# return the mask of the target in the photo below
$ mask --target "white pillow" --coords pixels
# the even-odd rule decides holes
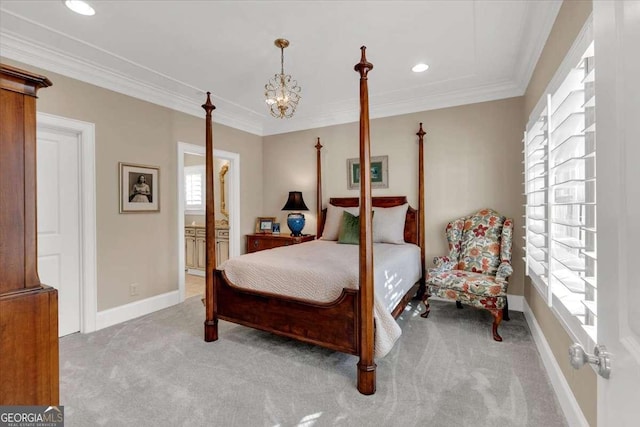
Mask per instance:
[[[374,207],[373,224],[373,242],[377,243],[405,244],[404,233],[406,215],[408,208],[408,202],[402,205],[388,208]]]
[[[321,240],[330,240],[334,241],[338,240],[339,232],[340,225],[342,221],[343,212],[346,211],[354,215],[358,215],[359,211],[359,207],[355,207],[349,208],[339,207],[329,204],[327,208],[325,223]]]

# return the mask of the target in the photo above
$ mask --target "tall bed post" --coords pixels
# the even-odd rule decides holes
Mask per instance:
[[[212,119],[212,112],[215,108],[210,99],[210,92],[207,92],[207,96],[206,103],[201,106],[206,112],[206,141],[205,145],[206,161],[206,257],[206,282],[205,295],[206,315],[204,333],[204,338],[207,343],[218,339],[218,321],[217,317],[215,288],[214,283],[215,277],[214,273],[216,268],[215,237],[215,215],[214,192],[214,172],[213,155],[214,149],[213,142]]]
[[[360,195],[360,216],[359,259],[359,304],[358,308],[359,330],[359,354],[357,386],[360,393],[367,395],[375,394],[376,389],[376,365],[374,359],[374,322],[373,313],[374,299],[373,274],[372,208],[370,174],[371,176],[368,93],[367,76],[369,71],[373,69],[373,64],[366,61],[366,46],[361,46],[361,61],[353,67],[360,75]]]
[[[317,225],[316,238],[320,240],[321,234],[322,212],[322,179],[321,156],[321,150],[323,147],[320,142],[320,138],[318,136],[317,141],[315,146],[317,153],[317,178],[316,182],[317,186],[316,198],[317,208]]]
[[[425,282],[426,278],[425,255],[425,213],[424,190],[424,136],[426,133],[423,129],[423,124],[421,121],[419,129],[416,135],[419,137],[419,162],[418,181],[419,203],[418,207],[419,217],[418,221],[419,223],[418,230],[419,234],[418,239],[421,255],[421,274],[420,285],[417,297],[421,299],[426,291],[426,287]]]

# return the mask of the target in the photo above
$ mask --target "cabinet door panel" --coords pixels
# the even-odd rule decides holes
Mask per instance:
[[[195,237],[187,236],[185,239],[185,254],[186,254],[185,258],[186,268],[196,268],[195,251]]]
[[[196,238],[196,268],[201,269],[206,269],[206,238]]]
[[[217,243],[216,253],[217,259],[217,264],[215,265],[219,265],[223,262],[226,261],[229,257],[229,244],[228,240],[218,240]]]

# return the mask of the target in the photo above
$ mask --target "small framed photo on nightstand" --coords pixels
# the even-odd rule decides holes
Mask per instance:
[[[272,233],[275,234],[280,234],[280,223],[273,223],[272,226]]]
[[[274,217],[258,217],[256,221],[255,233],[267,234],[271,234],[273,225],[277,219]]]

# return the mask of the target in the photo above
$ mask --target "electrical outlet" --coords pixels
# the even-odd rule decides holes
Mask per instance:
[[[130,283],[130,296],[137,296],[138,294],[138,286],[140,286],[136,283],[132,283],[131,285]]]

